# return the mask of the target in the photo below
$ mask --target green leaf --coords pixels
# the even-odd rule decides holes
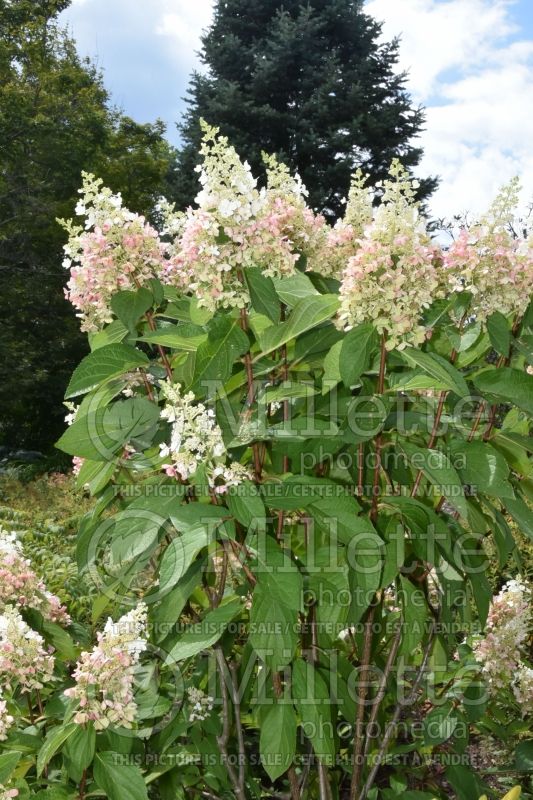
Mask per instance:
[[[102,330],[88,335],[91,351],[95,351],[112,343],[122,342],[129,332],[127,327],[119,320],[115,320]]]
[[[331,347],[324,359],[324,369],[322,394],[325,394],[331,390],[332,386],[337,384],[341,381],[340,362],[340,355],[343,344],[343,340],[340,340]]]
[[[339,304],[338,298],[334,295],[317,295],[303,298],[297,302],[287,321],[275,326],[271,326],[262,332],[259,338],[259,343],[263,354],[278,348],[310,329],[331,318],[335,313]]]
[[[179,618],[188,600],[195,588],[201,584],[203,564],[202,559],[194,562],[176,586],[165,595],[155,609],[151,609],[151,620],[157,642],[161,641],[170,633],[170,628]],[[150,603],[150,595],[148,594],[146,600]],[[158,587],[154,589],[159,596]]]
[[[0,753],[0,784],[7,784],[7,783],[15,769],[23,753],[16,751],[11,752]]]
[[[76,730],[73,735],[69,737],[65,744],[64,753],[70,763],[69,767],[76,775],[75,779],[78,783],[81,778],[83,771],[92,763],[95,753],[96,735],[94,727],[91,723],[84,726],[78,725]]]
[[[344,544],[348,545],[361,533],[369,531],[376,534],[372,524],[365,519],[357,517],[361,507],[354,497],[347,495],[342,495],[335,497],[325,497],[317,499],[307,506],[309,512],[321,529],[327,533],[332,541],[338,541]]]
[[[366,323],[358,326],[349,331],[343,338],[340,354],[340,373],[343,382],[348,389],[356,384],[362,373],[368,369],[372,354],[377,345],[378,339],[377,333],[373,325]]]
[[[167,325],[154,331],[150,331],[138,340],[151,344],[157,344],[181,351],[192,352],[196,352],[199,346],[205,343],[208,337],[207,333],[197,326],[179,325]]]
[[[335,743],[332,735],[331,702],[327,684],[313,665],[299,658],[294,663],[292,669],[292,690],[294,699],[306,734],[312,743],[315,754],[323,763],[332,763],[335,758]]]
[[[56,447],[67,453],[100,462],[111,460],[125,443],[154,431],[159,419],[159,407],[145,398],[138,397],[116,402],[111,406],[87,413],[73,423],[56,443]]]
[[[468,442],[456,440],[451,442],[449,446],[452,464],[457,465],[457,470],[464,484],[468,484],[477,492],[481,492],[493,497],[514,498],[514,492],[509,480],[510,471],[504,456],[488,443],[481,441]]]
[[[443,706],[434,708],[424,719],[424,745],[435,746],[442,743],[450,738],[453,734],[459,721],[453,712],[453,706],[450,702]]]
[[[510,351],[511,335],[507,318],[500,312],[497,311],[487,318],[487,329],[491,343],[494,349],[503,356],[508,357]]]
[[[223,315],[214,318],[209,327],[208,341],[202,343],[198,348],[196,356],[193,392],[197,388],[203,388],[211,381],[219,381],[224,384],[231,374],[235,360],[249,349],[249,342],[248,338],[236,321],[227,316]]]
[[[189,626],[183,634],[179,636],[166,659],[165,664],[172,664],[194,656],[213,645],[220,639],[229,623],[240,613],[242,606],[240,598],[233,597],[215,609],[207,613],[201,621]]]
[[[515,766],[517,770],[529,773],[533,771],[533,739],[519,742],[515,751]]]
[[[437,387],[445,386],[448,390],[452,391],[460,397],[465,397],[469,395],[469,390],[466,382],[459,371],[443,358],[436,354],[430,354],[414,348],[406,348],[398,353],[409,365],[418,367],[435,380]]]
[[[292,660],[298,641],[297,627],[298,613],[302,605],[302,579],[296,565],[271,537],[260,538],[264,550],[257,558],[257,566],[253,566],[258,581],[254,591],[250,616],[250,631],[249,642],[260,657],[270,668],[276,671],[282,668]]]
[[[149,360],[145,354],[133,347],[119,342],[102,347],[86,356],[74,371],[65,394],[65,398],[70,398],[85,393],[98,386],[133,369],[149,364]]]
[[[278,296],[284,304],[290,307],[294,307],[299,300],[311,296],[315,296],[319,294],[308,276],[301,272],[296,272],[293,276],[277,279],[273,279],[273,285]]]
[[[160,561],[159,580],[159,590],[162,594],[170,590],[182,579],[200,551],[208,545],[213,539],[213,532],[208,528],[201,527],[192,531],[185,532],[173,538],[166,548]]]
[[[117,460],[112,460],[107,463],[99,461],[93,461],[86,459],[82,465],[76,479],[76,488],[80,489],[87,486],[91,495],[97,494],[108,484],[117,468]]]
[[[445,776],[456,793],[458,800],[472,800],[472,798],[480,798],[484,793],[484,787],[481,781],[471,768],[459,764],[450,766],[446,769]]]
[[[464,492],[462,482],[457,472],[446,455],[438,450],[426,448],[420,448],[408,442],[401,442],[400,446],[407,456],[413,468],[417,471],[421,469],[428,479],[458,512],[467,521],[469,508]]]
[[[227,502],[229,510],[234,517],[247,529],[266,519],[266,512],[264,504],[258,489],[251,481],[244,481],[236,487],[230,487],[227,494]]]
[[[260,739],[260,747],[261,763],[271,780],[274,781],[286,772],[293,763],[296,751],[296,740],[297,724],[296,715],[292,706],[286,703],[276,703],[272,706],[268,706],[261,716]]]
[[[400,650],[401,655],[410,656],[422,640],[427,629],[428,611],[426,600],[423,591],[416,587],[407,579],[400,575],[401,588],[400,598],[403,609],[403,616],[404,618]]]
[[[154,299],[152,292],[142,286],[138,290],[134,291],[125,290],[114,294],[111,300],[111,307],[114,313],[123,324],[130,330],[134,330],[138,321],[147,310],[152,306]]]
[[[44,768],[55,754],[69,737],[72,736],[78,727],[76,723],[69,723],[52,728],[48,732],[42,746],[38,753],[36,767],[38,777],[42,774]]]
[[[504,505],[507,511],[513,518],[522,532],[533,540],[533,513],[523,500],[519,498],[513,499],[509,498],[505,498]]]
[[[475,376],[473,381],[477,389],[484,395],[492,395],[498,400],[510,403],[526,411],[529,415],[533,416],[533,377],[524,371],[503,367],[498,369],[493,368],[482,371]]]
[[[121,755],[116,753],[103,751],[96,754],[93,772],[96,783],[105,793],[109,800],[144,800],[148,800],[147,789],[140,769],[136,766],[128,764],[120,764]]]
[[[245,268],[244,273],[250,294],[252,306],[256,312],[266,316],[275,323],[279,322],[281,309],[280,304],[273,281],[269,276],[264,275],[260,268]]]

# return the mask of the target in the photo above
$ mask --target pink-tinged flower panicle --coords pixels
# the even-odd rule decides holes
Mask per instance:
[[[163,273],[162,280],[196,296],[200,304],[213,311],[219,308],[244,308],[250,301],[244,277],[244,270],[257,266],[267,277],[280,278],[294,274],[300,256],[315,249],[325,232],[324,219],[307,208],[303,196],[305,191],[298,178],[291,178],[287,169],[272,158],[267,158],[268,186],[260,190],[248,164],[242,162],[227,138],[218,135],[218,130],[203,123],[204,137],[201,150],[204,162],[197,168],[202,188],[196,198],[197,208],[188,209],[185,218],[166,213],[166,227],[178,234],[170,246],[171,258]]]
[[[64,266],[70,270],[70,278],[67,284],[66,297],[75,307],[81,320],[81,330],[89,332],[98,331],[113,319],[111,307],[111,298],[118,290],[134,290],[160,274],[165,258],[165,246],[161,241],[157,232],[142,216],[130,212],[123,206],[121,197],[102,187],[102,181],[84,172],[83,177],[82,198],[76,208],[76,214],[86,217],[85,228],[76,225],[71,221],[60,221],[70,236],[65,248]]]
[[[19,790],[15,788],[11,788],[7,787],[0,783],[0,800],[11,800],[19,796]]]
[[[70,617],[58,597],[47,591],[45,584],[36,574],[32,568],[29,560],[24,557],[21,544],[15,532],[0,528],[0,613],[7,605],[13,605],[20,608],[32,608],[40,612],[45,619],[61,624],[69,625],[71,621]]]
[[[356,253],[350,258],[342,275],[338,321],[339,327],[348,330],[364,322],[371,322],[379,333],[387,332],[387,349],[402,348],[408,345],[419,346],[424,342],[427,332],[421,321],[422,315],[435,299],[445,295],[442,280],[442,258],[440,247],[432,241],[426,229],[426,222],[419,214],[415,193],[418,185],[397,160],[391,166],[389,179],[383,182],[383,197],[371,223],[365,227],[362,237],[358,240]]]
[[[0,679],[3,686],[9,690],[18,688],[24,693],[41,688],[52,680],[54,667],[54,658],[46,648],[43,638],[35,631],[28,626],[17,609],[13,607],[7,606],[0,616]]]
[[[484,325],[488,317],[496,311],[518,319],[528,306],[533,290],[533,252],[530,235],[512,224],[519,201],[519,181],[515,179],[501,189],[488,212],[472,225],[464,225],[443,258],[449,292],[468,292],[471,296],[470,309],[477,320]]]
[[[75,701],[77,705],[73,720],[79,724],[93,723],[96,730],[103,730],[110,726],[131,728],[135,720],[137,708],[133,692],[135,671],[141,654],[146,648],[147,606],[141,602],[137,607],[116,621],[108,620],[103,631],[97,634],[98,643],[93,649],[82,653],[73,674],[76,684],[63,692],[67,697]]]
[[[308,268],[325,276],[340,279],[350,258],[356,254],[365,231],[372,222],[373,218],[373,207],[374,191],[367,184],[368,177],[359,168],[352,178],[344,216],[336,222],[332,228],[327,228],[321,247],[314,252],[308,263]]]
[[[490,691],[495,692],[511,686],[516,693],[526,695],[530,682],[527,673],[522,670],[522,649],[530,633],[531,627],[531,592],[528,586],[518,579],[509,581],[492,600],[486,624],[485,635],[475,640],[473,649],[476,660],[482,665],[482,671]]]

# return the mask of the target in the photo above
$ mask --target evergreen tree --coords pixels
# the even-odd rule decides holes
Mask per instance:
[[[79,333],[79,323],[62,292],[68,276],[62,265],[65,235],[55,218],[73,216],[83,169],[95,172],[116,191],[121,191],[131,210],[149,213],[156,197],[166,191],[166,178],[173,155],[163,136],[164,124],[140,125],[113,109],[99,73],[89,61],[78,57],[74,42],[57,23],[57,16],[71,0],[0,0],[0,427],[0,443],[45,449],[53,443],[64,427],[63,393],[73,368],[86,349],[86,337]]]
[[[422,108],[413,107],[405,87],[406,75],[397,73],[398,42],[380,43],[381,25],[364,12],[361,0],[217,0],[213,23],[203,38],[202,61],[208,69],[207,74],[193,73],[188,94],[189,109],[180,130],[183,138],[177,181],[177,199],[180,206],[190,203],[199,189],[194,171],[200,137],[199,118],[220,127],[257,174],[261,172],[261,150],[274,153],[299,172],[310,193],[310,205],[334,217],[340,212],[352,172],[360,165],[375,180],[383,179],[392,159],[398,156],[407,167],[418,165],[422,150],[410,141],[420,133],[425,118]],[[427,196],[436,187],[436,181],[428,178],[421,183],[421,197]]]

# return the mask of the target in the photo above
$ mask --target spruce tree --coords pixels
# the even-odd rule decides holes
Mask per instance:
[[[199,118],[220,127],[257,174],[262,174],[261,150],[274,153],[299,172],[310,193],[310,205],[330,216],[338,215],[347,192],[351,173],[360,165],[375,180],[383,179],[392,159],[398,156],[408,168],[418,164],[422,151],[412,140],[422,131],[424,110],[413,106],[405,87],[407,75],[397,73],[398,41],[380,42],[381,25],[364,12],[361,0],[218,0],[212,25],[203,36],[201,58],[208,72],[192,74],[188,95],[189,108],[180,129],[183,143],[179,158],[176,192],[179,205],[190,204],[199,188],[194,170],[200,137]],[[429,195],[436,185],[434,178],[421,181],[421,197]]]

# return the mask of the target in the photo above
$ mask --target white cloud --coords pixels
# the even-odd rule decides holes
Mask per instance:
[[[533,116],[529,113],[528,100],[533,94],[533,40],[514,40],[518,32],[510,17],[515,0],[420,0],[370,0],[366,6],[367,11],[384,22],[383,31],[385,40],[401,34],[400,67],[409,70],[408,86],[415,99],[427,106],[426,130],[420,140],[425,152],[419,173],[441,175],[441,185],[431,201],[431,207],[436,216],[445,216],[467,209],[478,213],[487,206],[498,187],[517,173],[525,186],[524,201],[533,193],[533,153],[529,143],[533,140]]]
[[[187,61],[191,67],[197,65],[196,53],[200,46],[200,33],[209,25],[212,15],[212,0],[159,0],[154,4],[156,8],[155,19],[155,33],[166,39],[175,59],[179,62]]]

